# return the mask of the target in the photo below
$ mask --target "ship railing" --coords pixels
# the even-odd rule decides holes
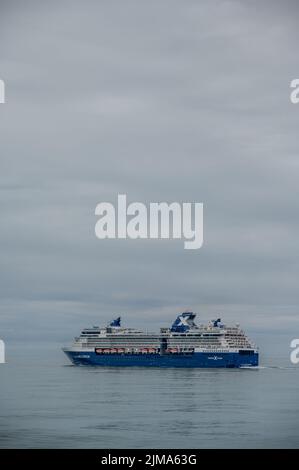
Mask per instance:
[[[75,338],[75,342],[74,343],[76,347],[80,347],[83,348],[91,345],[89,344],[91,343],[89,343],[85,341],[83,343],[80,339],[82,338]]]

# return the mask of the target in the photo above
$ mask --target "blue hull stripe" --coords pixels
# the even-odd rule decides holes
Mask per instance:
[[[99,355],[94,352],[85,351],[65,351],[65,353],[71,361],[76,365],[103,366],[109,366],[116,367],[121,366],[130,367],[134,366],[147,367],[167,367],[200,368],[219,368],[224,367],[229,368],[249,366],[258,366],[258,352],[251,355],[241,355],[238,353],[226,352],[228,353],[210,353],[196,352],[191,355],[183,355],[135,354],[103,354]]]

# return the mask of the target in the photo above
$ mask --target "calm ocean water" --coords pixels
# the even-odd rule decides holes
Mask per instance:
[[[299,379],[299,366],[292,366],[286,356],[274,356],[270,354],[262,358],[261,368],[254,370],[233,370],[114,368],[95,368],[70,366],[60,349],[61,344],[49,344],[43,345],[15,345],[7,349],[8,363],[0,366],[0,448],[9,448],[198,448],[299,447],[299,406],[298,401]]]

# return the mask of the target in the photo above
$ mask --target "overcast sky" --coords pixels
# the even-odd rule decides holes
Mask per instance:
[[[290,81],[299,77],[298,41],[298,2],[213,0],[205,1],[53,1],[49,2],[0,0],[0,77],[6,82],[6,104],[0,106],[0,194],[1,214],[0,237],[0,331],[2,336],[13,335],[13,329],[26,338],[36,332],[55,336],[62,328],[64,337],[72,336],[80,327],[105,323],[114,315],[122,314],[124,323],[156,329],[167,324],[183,309],[192,308],[204,322],[220,314],[224,321],[234,320],[251,329],[283,328],[290,331],[299,331],[299,288],[298,230],[299,168],[298,152],[299,106],[290,103]],[[195,201],[204,203],[204,246],[199,250],[183,250],[183,241],[98,240],[94,233],[96,205],[102,201],[116,202],[117,193],[126,193],[130,202]]]

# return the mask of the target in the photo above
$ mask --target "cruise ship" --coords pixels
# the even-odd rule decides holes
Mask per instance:
[[[238,324],[234,326],[227,326],[221,322],[220,318],[213,320],[206,325],[196,325],[195,320],[196,314],[192,312],[184,312],[178,316],[170,328],[161,328],[159,333],[151,333],[136,329],[123,327],[120,316],[103,328],[95,326],[91,328],[84,329],[71,346],[62,349],[74,365],[80,365],[113,367],[122,366],[159,367],[212,368],[234,368],[258,366],[259,353],[257,347],[245,334]]]

